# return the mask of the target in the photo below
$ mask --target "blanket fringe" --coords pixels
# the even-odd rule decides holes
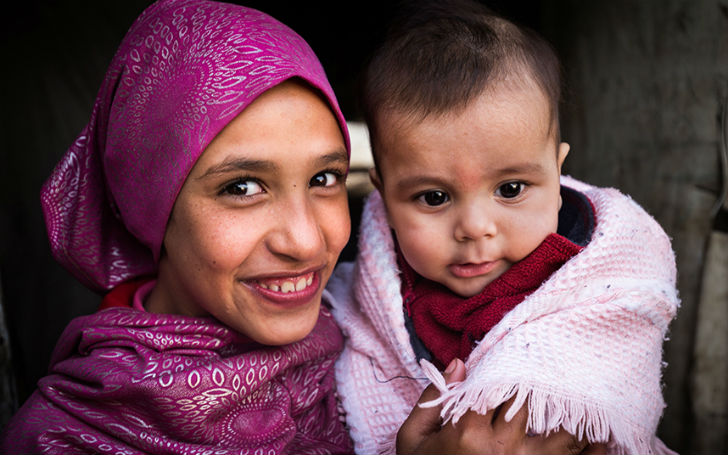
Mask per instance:
[[[523,405],[527,404],[529,412],[526,431],[531,433],[547,435],[562,428],[569,433],[581,439],[585,438],[592,443],[602,442],[609,443],[610,453],[623,454],[675,454],[653,434],[646,434],[640,426],[632,424],[616,413],[597,404],[562,396],[558,396],[549,391],[545,391],[531,384],[525,383],[499,385],[491,387],[482,383],[474,387],[466,383],[445,384],[445,380],[441,373],[429,362],[422,360],[421,364],[424,373],[440,391],[441,395],[436,399],[419,405],[422,407],[442,406],[441,414],[444,424],[451,420],[455,425],[466,412],[473,410],[483,415],[514,397],[513,403],[507,411],[505,417],[507,421],[511,420]]]

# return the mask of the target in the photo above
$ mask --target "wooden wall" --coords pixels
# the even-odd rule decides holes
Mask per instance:
[[[728,258],[716,208],[728,178],[724,172],[723,112],[728,94],[728,7],[725,2],[711,0],[587,1],[553,2],[542,16],[544,31],[560,50],[566,66],[570,91],[564,118],[564,138],[573,145],[565,170],[577,177],[602,186],[614,186],[629,194],[656,218],[672,238],[678,265],[678,285],[682,302],[677,319],[672,324],[666,348],[665,395],[668,405],[660,431],[666,443],[677,450],[691,452],[725,452],[728,448],[726,377],[728,337],[728,298],[717,289],[728,281]],[[705,267],[709,248],[712,254],[710,267]],[[701,296],[706,309],[701,315]]]

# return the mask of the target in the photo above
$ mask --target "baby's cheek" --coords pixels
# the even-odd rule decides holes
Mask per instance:
[[[540,217],[524,218],[519,221],[518,226],[511,229],[509,239],[511,246],[512,255],[510,259],[514,262],[518,262],[524,258],[534,250],[551,234],[556,232],[558,225],[558,219],[551,219],[546,214]]]
[[[430,279],[435,279],[436,272],[447,262],[443,258],[446,252],[446,249],[434,242],[426,242],[427,237],[422,237],[420,242],[413,242],[411,241],[406,244],[401,244],[402,253],[409,264],[418,274]]]

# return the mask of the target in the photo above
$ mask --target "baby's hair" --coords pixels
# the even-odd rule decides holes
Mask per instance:
[[[418,122],[429,116],[462,111],[485,90],[500,84],[511,86],[536,84],[549,104],[552,131],[560,142],[558,117],[561,98],[561,67],[555,51],[547,41],[529,28],[519,26],[499,16],[478,2],[466,0],[404,2],[397,19],[393,21],[383,42],[370,59],[362,74],[359,89],[359,101],[361,110],[369,129],[375,161],[377,157],[379,122],[386,114],[397,113]]]

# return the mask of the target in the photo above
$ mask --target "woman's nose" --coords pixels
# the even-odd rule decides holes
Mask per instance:
[[[462,242],[472,240],[476,240],[495,236],[497,232],[496,216],[490,211],[486,204],[470,203],[463,206],[458,212],[454,232],[455,241]]]
[[[270,233],[267,243],[269,249],[273,254],[284,257],[290,260],[303,261],[317,258],[324,248],[325,241],[319,218],[310,202],[304,198],[288,203],[273,215],[277,217],[274,223],[275,227]]]

